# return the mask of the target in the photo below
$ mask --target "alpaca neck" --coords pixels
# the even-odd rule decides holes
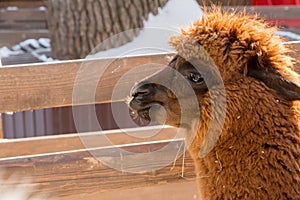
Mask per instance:
[[[189,148],[190,153],[193,158],[195,163],[197,179],[200,187],[200,192],[205,199],[219,199],[231,197],[236,198],[250,197],[250,199],[274,199],[283,198],[288,199],[294,196],[300,197],[300,159],[299,112],[299,107],[270,95],[261,99],[255,99],[256,95],[246,96],[242,94],[234,94],[240,97],[245,97],[243,102],[236,103],[236,98],[229,99],[233,96],[229,91],[225,123],[221,134],[214,148],[203,158],[199,158],[199,152],[204,140],[208,125],[205,120],[201,121],[195,137]],[[203,119],[208,116],[202,115]]]

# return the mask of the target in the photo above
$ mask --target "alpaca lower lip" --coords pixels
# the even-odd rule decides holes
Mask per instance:
[[[136,111],[136,112],[138,115],[140,117],[146,120],[151,121],[151,119],[153,116],[150,117],[151,113],[150,115],[150,110],[154,111],[155,112],[154,110],[158,111],[157,110],[158,106],[161,107],[162,105],[158,103],[152,103],[148,105],[147,106]]]
[[[144,119],[148,120],[149,122],[151,120],[149,114],[150,106],[148,107],[137,111],[138,115]]]

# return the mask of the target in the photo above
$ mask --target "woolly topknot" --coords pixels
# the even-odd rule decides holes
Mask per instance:
[[[271,67],[279,71],[282,75],[290,78],[296,75],[292,72],[293,66],[293,59],[287,54],[291,51],[282,43],[283,39],[275,35],[277,28],[275,27],[270,27],[269,24],[262,20],[258,19],[258,15],[250,15],[246,13],[246,11],[241,12],[231,11],[221,11],[221,8],[215,6],[210,9],[204,7],[204,13],[201,19],[196,21],[186,30],[181,30],[182,35],[170,37],[170,43],[179,54],[184,54],[184,57],[190,57],[185,51],[190,52],[194,50],[185,46],[186,40],[191,40],[201,45],[213,59],[218,66],[220,71],[235,72],[233,71],[247,72],[247,68],[250,61],[260,67]],[[220,67],[225,64],[226,64],[226,69]]]

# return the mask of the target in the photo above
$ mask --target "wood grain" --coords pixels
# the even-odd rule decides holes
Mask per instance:
[[[32,29],[48,29],[47,25],[46,12],[45,10],[41,10],[37,8],[25,8],[27,9],[10,10],[4,9],[0,9],[0,27],[2,30],[5,29],[25,30]]]
[[[54,136],[46,136],[30,138],[20,139],[14,139],[2,140],[0,143],[0,158],[4,158],[24,156],[41,154],[45,154],[69,151],[85,149],[86,148],[94,148],[105,147],[115,145],[120,145],[165,140],[180,138],[184,136],[177,129],[170,127],[162,129],[161,125],[156,127],[140,128],[127,129],[110,131],[96,132],[91,133],[71,134],[62,135]]]
[[[40,29],[22,30],[17,30],[1,29],[0,32],[0,46],[6,46],[9,48],[21,42],[31,38],[37,39],[42,38],[48,38],[49,36],[48,30],[44,29]]]
[[[0,112],[0,139],[3,138],[3,132],[2,121],[2,117]]]
[[[22,65],[0,68],[0,113],[10,111],[14,112],[18,111],[67,106],[71,105],[100,103],[112,101],[113,90],[117,96],[114,101],[126,99],[129,93],[130,88],[134,85],[135,81],[139,80],[147,76],[164,67],[169,61],[169,55],[154,55],[152,56],[145,56],[131,57],[119,59],[109,59],[87,60],[70,61],[54,63]],[[124,74],[130,71],[132,76],[123,77],[122,82],[118,83],[119,89],[115,90],[116,85],[119,80]],[[77,90],[76,97],[72,95]],[[103,72],[102,76],[99,74]],[[137,68],[143,66],[143,68]]]
[[[70,196],[59,198],[59,200],[68,200],[74,198],[82,200],[96,199],[107,200],[122,200],[126,199],[135,200],[156,200],[160,199],[177,200],[182,200],[186,199],[191,200],[201,200],[198,193],[198,189],[196,181],[186,181],[188,182],[172,183],[164,184],[147,187],[140,187],[131,189],[123,190],[117,190],[101,193],[81,194],[76,196]]]
[[[45,1],[43,0],[25,0],[27,1],[21,0],[1,0],[0,3],[0,7],[14,6],[23,7],[30,7],[45,6]]]
[[[0,68],[0,101],[0,112],[13,112],[27,110],[85,104],[101,103],[122,100],[126,99],[132,86],[139,80],[163,68],[169,61],[172,56],[169,54],[163,54],[161,55],[153,55],[130,57],[118,59],[107,59],[85,60],[68,61],[55,63],[22,65],[9,67]],[[290,45],[295,51],[292,55],[299,60],[300,43]],[[299,62],[296,67],[299,68]]]
[[[299,73],[300,73],[300,41],[296,41],[294,42],[287,42],[288,47],[290,48],[292,52],[290,54],[295,60],[295,71]]]
[[[180,183],[195,180],[193,161],[187,153],[185,154],[184,167],[182,158],[176,159],[176,154],[183,150],[181,141],[176,142],[165,142],[126,146],[122,148],[126,153],[120,152],[120,148],[115,147],[100,149],[77,151],[67,153],[51,154],[47,155],[0,159],[0,168],[4,174],[4,184],[14,188],[23,180],[30,180],[30,183],[24,185],[28,190],[30,187],[33,193],[45,194],[53,199],[72,199],[67,196],[73,197],[77,195],[81,196],[94,194],[98,195],[103,192],[153,186],[159,186],[172,183]],[[167,145],[170,147],[165,151],[151,158],[146,158],[144,153],[150,153],[156,151]],[[110,161],[114,162],[114,168],[109,167],[106,163]],[[106,165],[100,162],[92,155],[96,155]],[[129,173],[128,171],[135,172],[137,173]],[[145,170],[154,168],[152,170]]]

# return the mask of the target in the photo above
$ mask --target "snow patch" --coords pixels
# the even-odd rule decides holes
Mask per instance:
[[[14,6],[10,6],[5,9],[7,10],[14,11],[20,9],[18,7]]]
[[[281,31],[279,29],[276,33],[276,35],[277,35],[281,36],[286,37],[292,40],[296,40],[300,41],[300,35],[292,32],[286,31]]]
[[[0,59],[3,58],[8,57],[12,55],[18,55],[24,52],[19,49],[15,49],[11,50],[5,46],[5,47],[0,48]]]
[[[20,55],[25,53],[29,53],[36,58],[41,61],[46,62],[51,62],[56,61],[56,60],[44,54],[51,52],[50,38],[41,38],[39,39],[28,39],[14,46],[10,49],[8,47],[4,47],[0,48],[0,59],[3,58],[7,58],[5,57]]]
[[[24,41],[19,43],[19,45],[23,48],[27,50],[28,48],[28,51],[31,51],[32,48],[35,49],[39,48],[40,46],[37,40],[35,39],[28,39]]]
[[[40,5],[39,10],[44,11],[46,11],[46,7],[45,6],[41,6]]]
[[[125,33],[121,33],[112,37],[108,40],[104,41],[99,45],[95,49],[93,54],[87,56],[87,58],[114,57],[120,57],[138,55],[152,54],[172,52],[174,51],[168,43],[170,35],[174,35],[179,34],[179,27],[187,27],[192,22],[202,17],[203,12],[198,4],[195,0],[186,0],[183,4],[182,0],[169,0],[165,6],[159,10],[158,15],[149,14],[148,21],[144,21],[144,27],[140,30],[139,35],[130,42],[124,45],[119,47],[106,50],[103,47],[105,43],[111,41],[118,40],[118,38],[124,38]]]
[[[41,38],[39,39],[38,40],[39,44],[45,48],[51,48],[51,43],[49,38]]]

